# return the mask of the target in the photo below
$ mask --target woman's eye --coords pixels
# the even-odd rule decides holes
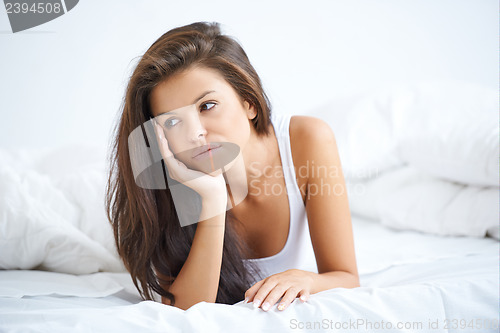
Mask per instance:
[[[164,123],[165,127],[170,128],[176,125],[179,121],[179,119],[172,118],[167,120]]]
[[[206,111],[211,109],[217,104],[210,102],[206,103],[205,103],[200,106],[200,111]]]

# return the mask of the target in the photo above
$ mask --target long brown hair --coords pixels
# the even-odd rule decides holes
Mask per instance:
[[[115,126],[109,158],[110,167],[106,191],[106,211],[113,228],[117,250],[131,276],[134,283],[143,299],[152,300],[153,291],[169,299],[173,305],[175,301],[174,295],[163,288],[161,284],[170,285],[173,281],[164,281],[160,276],[176,277],[188,256],[196,229],[196,223],[181,228],[169,188],[165,190],[145,189],[140,187],[135,183],[129,155],[128,138],[132,131],[152,117],[149,100],[152,90],[160,83],[179,72],[195,66],[200,66],[217,70],[241,97],[256,109],[257,115],[251,122],[259,135],[269,135],[271,105],[263,89],[260,79],[241,46],[233,38],[222,34],[218,23],[199,22],[170,30],[155,41],[139,61],[128,83],[119,121]],[[246,266],[243,260],[245,253],[252,253],[237,235],[234,217],[229,210],[226,214],[226,223],[220,279],[216,302],[220,303],[233,304],[243,299],[244,293],[250,286],[252,280],[250,269],[259,274],[255,266]]]

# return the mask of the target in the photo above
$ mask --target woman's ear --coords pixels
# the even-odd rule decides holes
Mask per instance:
[[[257,112],[256,112],[254,107],[248,103],[245,99],[244,104],[245,110],[247,114],[248,119],[253,119],[257,116]]]

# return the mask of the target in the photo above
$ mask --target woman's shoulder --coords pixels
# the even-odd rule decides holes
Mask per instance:
[[[292,153],[301,159],[314,158],[315,154],[327,153],[323,150],[327,147],[331,147],[331,145],[335,140],[334,134],[328,123],[321,119],[311,116],[296,115],[291,116],[289,128]]]
[[[309,168],[322,164],[323,157],[331,154],[338,155],[334,134],[328,123],[321,119],[309,116],[293,115],[290,120],[289,130],[290,134],[290,144],[294,166],[297,171],[296,176],[299,187],[304,194],[305,187],[309,180],[309,176],[313,174]],[[304,167],[308,171],[304,173]]]

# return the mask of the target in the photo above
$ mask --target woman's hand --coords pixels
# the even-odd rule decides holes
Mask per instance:
[[[312,274],[314,273],[296,269],[291,269],[280,273],[272,275],[256,283],[245,292],[245,302],[253,302],[255,307],[257,308],[262,304],[261,308],[265,311],[269,310],[281,297],[283,297],[278,307],[279,310],[284,310],[289,304],[293,302],[296,297],[300,297],[301,301],[304,302],[308,299],[312,288],[313,280]]]
[[[161,154],[165,162],[170,177],[180,183],[189,187],[198,193],[201,197],[203,201],[208,200],[213,204],[214,200],[223,204],[225,210],[225,203],[227,200],[227,195],[225,181],[222,174],[222,170],[218,170],[212,174],[208,174],[198,171],[190,169],[183,163],[174,157],[173,153],[170,151],[167,140],[161,127],[155,122],[155,129]]]

